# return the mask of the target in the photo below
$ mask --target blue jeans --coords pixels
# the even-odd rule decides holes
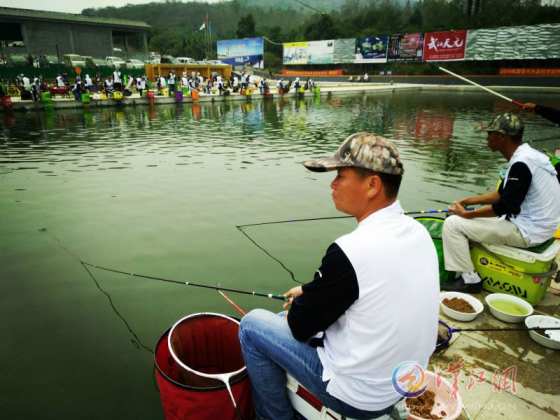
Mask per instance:
[[[256,411],[259,418],[270,420],[294,420],[294,411],[288,397],[286,372],[293,376],[296,380],[312,393],[327,407],[347,417],[362,419],[373,419],[391,412],[392,406],[380,411],[366,411],[355,408],[332,396],[326,391],[327,383],[322,380],[323,367],[317,353],[316,349],[303,342],[298,341],[293,337],[285,316],[276,314],[262,309],[255,309],[242,318],[239,335],[243,354],[251,381]]]

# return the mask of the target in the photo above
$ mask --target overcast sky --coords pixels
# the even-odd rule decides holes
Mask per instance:
[[[55,11],[73,13],[79,13],[86,8],[98,8],[110,6],[120,7],[129,4],[143,4],[153,2],[158,0],[74,0],[58,0],[54,1],[34,0],[0,0],[0,6],[29,9]],[[211,3],[222,0],[205,0],[205,2]]]

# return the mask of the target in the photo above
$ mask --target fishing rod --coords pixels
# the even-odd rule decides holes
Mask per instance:
[[[436,346],[439,349],[443,348],[448,346],[452,338],[453,334],[463,332],[499,332],[522,331],[537,331],[542,330],[546,331],[550,330],[555,331],[560,330],[560,327],[523,327],[501,328],[476,328],[459,328],[453,327],[444,322],[439,319],[439,327],[444,329],[445,333],[438,328],[438,342]],[[440,339],[440,335],[441,337],[441,342]]]
[[[241,307],[232,299],[224,292],[222,290],[218,290],[218,292],[235,310],[242,317],[246,315],[247,311],[245,310]]]
[[[331,216],[314,218],[289,219],[285,220],[275,221],[256,223],[240,225],[236,225],[236,228],[240,230],[247,227],[260,226],[278,224],[297,222],[318,221],[323,220],[346,219],[350,218],[354,218],[354,216],[346,215],[348,216]],[[429,209],[427,210],[409,211],[404,213],[405,215],[420,214],[441,214],[450,212],[448,209]]]
[[[467,78],[457,74],[443,67],[439,66],[438,68],[442,71],[446,73],[470,84],[488,92],[509,102],[522,108],[524,107],[524,103],[521,102],[508,97],[495,91],[491,89],[481,85]]]
[[[449,329],[452,333],[457,332],[490,332],[490,331],[494,332],[505,331],[526,331],[547,330],[545,331],[552,330],[560,330],[560,327],[525,327],[503,328],[459,328],[449,327]]]
[[[219,291],[225,291],[234,293],[243,294],[285,301],[286,297],[276,294],[253,291],[216,286],[186,281],[181,281],[146,275],[133,273],[106,267],[100,266],[82,261],[81,261],[83,265],[97,269],[110,272],[141,278],[171,283],[174,284],[204,288]]]

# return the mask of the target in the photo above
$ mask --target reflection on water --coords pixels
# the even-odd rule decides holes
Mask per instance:
[[[503,159],[485,148],[485,135],[474,129],[498,111],[510,110],[509,105],[486,95],[418,92],[342,98],[264,101],[125,108],[35,112],[0,115],[0,291],[3,341],[0,357],[18,368],[2,374],[0,410],[10,418],[74,418],[75,408],[87,406],[92,418],[161,418],[160,405],[152,384],[152,359],[142,345],[150,346],[179,316],[196,311],[232,312],[230,307],[215,293],[159,283],[93,269],[90,277],[78,260],[132,272],[236,288],[282,292],[295,285],[285,271],[247,240],[234,226],[265,221],[337,215],[328,196],[332,174],[309,173],[299,164],[306,158],[332,154],[347,135],[363,129],[395,140],[404,159],[405,175],[400,198],[406,210],[439,208],[466,194],[477,193],[493,187]],[[355,225],[350,219],[250,227],[250,236],[290,268],[298,282],[310,279],[328,243]],[[560,131],[535,115],[527,115],[526,137],[549,151],[559,147]],[[259,306],[279,311],[279,305],[257,298],[232,296],[246,309]],[[559,106],[560,99],[553,96],[515,98]],[[42,390],[29,397],[29,388]]]
[[[291,160],[332,152],[341,139],[355,131],[367,130],[395,139],[406,161],[422,165],[421,181],[444,186],[459,180],[467,189],[469,184],[479,186],[485,183],[480,174],[492,175],[501,161],[484,148],[484,135],[475,131],[481,122],[487,122],[493,113],[512,109],[508,104],[485,96],[423,93],[407,94],[324,99],[289,100],[172,106],[56,112],[52,110],[42,113],[4,114],[0,149],[0,173],[28,170],[54,177],[62,173],[98,170],[126,170],[141,156],[147,167],[157,167],[163,157],[176,159],[175,165],[204,164],[205,156],[223,156],[226,166],[243,166],[287,159]],[[547,139],[544,147],[555,148],[556,130],[534,115],[526,115],[528,139]]]

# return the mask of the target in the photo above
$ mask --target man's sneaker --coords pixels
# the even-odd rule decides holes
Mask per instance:
[[[447,291],[451,291],[474,294],[482,292],[482,281],[475,283],[465,283],[462,276],[453,281],[444,283],[440,285],[441,290]]]

